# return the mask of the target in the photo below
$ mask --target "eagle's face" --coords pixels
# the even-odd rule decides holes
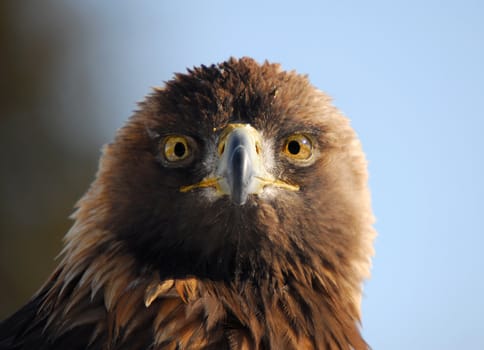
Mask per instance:
[[[309,266],[323,262],[331,269],[336,264],[351,269],[368,258],[361,248],[360,228],[367,224],[367,219],[358,213],[362,211],[367,216],[369,202],[367,198],[365,162],[358,142],[346,119],[339,114],[324,94],[311,86],[305,77],[281,71],[277,65],[265,64],[261,66],[250,60],[231,61],[217,66],[203,67],[177,77],[140,104],[141,108],[105,150],[94,196],[101,198],[104,229],[114,233],[126,251],[135,256],[140,266],[156,267],[162,277],[194,276],[215,279],[250,278],[285,271],[290,267],[278,266],[280,260],[292,265],[303,259]]]

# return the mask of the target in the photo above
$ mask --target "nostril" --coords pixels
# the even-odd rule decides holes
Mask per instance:
[[[218,150],[218,152],[220,156],[223,155],[223,154],[225,150],[225,142],[221,142],[219,145]]]
[[[261,155],[261,147],[258,141],[255,146],[257,155]]]

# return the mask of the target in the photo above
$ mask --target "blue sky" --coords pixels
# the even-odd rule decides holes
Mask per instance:
[[[484,110],[484,3],[477,1],[307,1],[287,2],[167,1],[115,2],[89,1],[70,3],[81,22],[89,24],[83,44],[86,49],[78,60],[89,66],[95,82],[95,91],[104,101],[105,118],[95,120],[100,138],[107,142],[128,117],[151,86],[161,85],[174,73],[196,65],[220,62],[231,56],[251,56],[260,61],[266,60],[280,62],[285,69],[294,69],[309,76],[313,84],[333,97],[335,103],[351,120],[363,143],[369,162],[374,209],[377,219],[378,236],[372,278],[366,283],[363,304],[363,333],[374,349],[447,349],[484,348],[484,283],[483,230]]]

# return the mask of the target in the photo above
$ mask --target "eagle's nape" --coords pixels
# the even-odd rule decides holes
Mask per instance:
[[[374,232],[367,181],[366,162],[358,140],[349,123],[331,104],[328,97],[310,85],[306,78],[267,62],[261,65],[248,58],[193,69],[186,74],[180,74],[147,97],[139,109],[104,150],[96,180],[78,205],[73,226],[66,236],[62,258],[56,270],[37,294],[18,312],[0,324],[0,349],[367,349],[359,330],[361,283],[368,277]]]

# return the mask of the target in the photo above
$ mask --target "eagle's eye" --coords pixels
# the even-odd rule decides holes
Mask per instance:
[[[288,137],[285,142],[283,149],[283,154],[290,159],[302,161],[310,159],[312,155],[313,146],[309,138],[302,134],[295,134]]]
[[[164,138],[161,145],[162,156],[164,160],[167,165],[181,165],[185,164],[191,160],[193,155],[193,140],[189,137],[177,135],[172,135]]]

